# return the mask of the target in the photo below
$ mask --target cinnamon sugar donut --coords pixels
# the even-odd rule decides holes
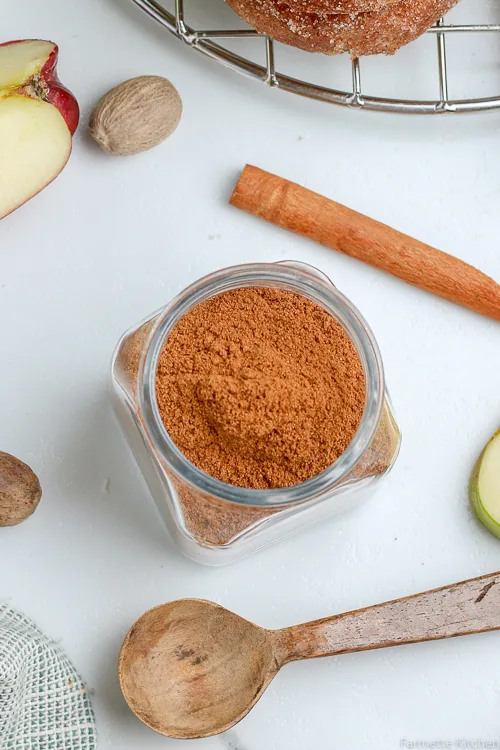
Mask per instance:
[[[374,54],[394,54],[398,49],[421,35],[456,4],[459,0],[401,0],[381,10],[354,14],[300,12],[293,10],[289,0],[227,0],[228,4],[246,21],[260,32],[268,35],[281,42],[307,51],[334,54],[349,52],[352,58]]]

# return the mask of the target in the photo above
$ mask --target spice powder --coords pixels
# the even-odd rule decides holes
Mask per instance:
[[[196,466],[212,476],[232,485],[255,489],[272,489],[294,485],[315,476],[334,462],[350,444],[361,422],[365,404],[365,380],[362,365],[353,343],[341,325],[316,303],[296,293],[272,288],[240,288],[221,294],[194,307],[176,324],[165,342],[157,368],[156,393],[161,418],[170,436],[182,453]]]

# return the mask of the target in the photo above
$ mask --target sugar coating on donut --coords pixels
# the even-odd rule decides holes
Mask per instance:
[[[289,6],[292,11],[296,11],[302,13],[315,13],[322,15],[334,13],[353,14],[357,14],[362,12],[377,11],[399,2],[401,0],[284,0],[283,4]]]

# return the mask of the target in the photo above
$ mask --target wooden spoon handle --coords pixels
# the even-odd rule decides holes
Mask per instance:
[[[312,658],[445,638],[500,629],[500,572],[484,576],[405,598],[273,632],[275,640],[275,654],[280,665],[295,659]]]
[[[500,320],[500,286],[492,279],[477,269],[458,259],[294,183],[247,164],[241,175],[230,200],[231,204],[281,227],[376,267],[422,289],[496,320]]]

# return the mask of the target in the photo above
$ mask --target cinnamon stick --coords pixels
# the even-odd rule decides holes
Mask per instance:
[[[465,262],[425,244],[381,223],[287,180],[248,164],[243,171],[230,199],[231,204],[281,227],[362,261],[393,275],[408,283],[495,320],[500,320],[500,287],[494,280]]]

